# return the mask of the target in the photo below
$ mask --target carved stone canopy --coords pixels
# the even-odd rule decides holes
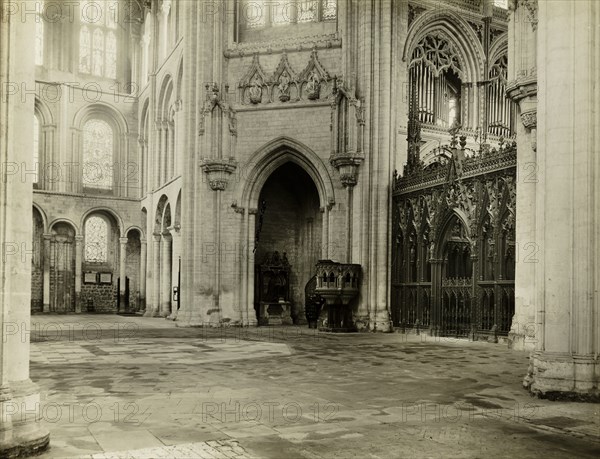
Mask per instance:
[[[201,164],[202,169],[207,175],[209,184],[212,190],[217,191],[217,190],[222,191],[226,189],[230,176],[237,167],[237,163],[232,159],[205,159]]]

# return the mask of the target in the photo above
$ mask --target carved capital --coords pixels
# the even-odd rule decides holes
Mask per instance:
[[[532,109],[534,110],[530,110],[522,112],[520,116],[523,124],[527,129],[535,129],[537,126],[537,109]]]
[[[207,175],[209,184],[212,190],[217,191],[217,190],[222,191],[226,189],[230,176],[237,167],[237,163],[232,159],[204,159],[201,164],[202,169]]]

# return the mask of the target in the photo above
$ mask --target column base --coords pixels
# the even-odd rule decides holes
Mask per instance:
[[[160,317],[160,313],[158,309],[147,309],[145,313],[144,312],[144,317]]]
[[[527,351],[534,352],[537,342],[536,338],[527,335],[513,332],[509,332],[508,337],[508,347],[513,350],[520,351]]]
[[[6,430],[0,430],[0,457],[7,458],[25,457],[43,452],[49,446],[49,432],[39,424],[40,415],[40,399],[37,385],[30,380],[24,381],[11,381],[10,384],[13,389],[11,394],[9,388],[4,388],[0,404],[5,405],[0,407],[4,417],[7,413],[11,413],[10,418],[11,422]]]
[[[553,400],[568,400],[596,402],[600,402],[600,389],[599,385],[600,375],[600,361],[592,356],[574,356],[564,353],[551,353],[537,351],[531,354],[528,372],[524,379],[523,384],[526,389],[534,395],[540,398],[545,398]]]

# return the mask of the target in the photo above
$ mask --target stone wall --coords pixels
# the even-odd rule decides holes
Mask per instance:
[[[81,297],[82,312],[109,313],[117,312],[116,293],[116,278],[113,278],[114,284],[82,284]]]

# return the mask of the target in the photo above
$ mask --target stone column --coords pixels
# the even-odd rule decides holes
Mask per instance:
[[[3,259],[0,265],[0,376],[0,457],[23,457],[36,454],[46,449],[49,443],[49,433],[38,422],[41,417],[39,410],[40,403],[39,388],[29,378],[31,291],[31,262],[23,263],[21,248],[30,247],[32,240],[31,214],[32,210],[32,187],[30,182],[21,179],[20,174],[8,167],[3,167],[0,173],[3,188],[0,194],[0,245],[3,249]],[[0,82],[17,82],[24,88],[33,88],[35,71],[33,53],[23,51],[34,49],[35,15],[28,15],[26,20],[10,9],[6,0],[1,0],[0,8]],[[24,152],[33,151],[32,121],[34,116],[34,96],[20,91],[8,92],[0,98],[0,165],[21,164]]]
[[[171,313],[171,292],[172,284],[171,279],[172,269],[171,265],[172,251],[172,235],[168,232],[162,233],[161,250],[161,259],[160,296],[160,317],[168,317]]]
[[[44,234],[43,237],[43,312],[46,313],[50,312],[50,269],[51,247],[52,234]]]
[[[168,39],[168,19],[171,6],[171,0],[163,0],[158,13],[159,30],[158,41],[158,58],[159,64],[163,62],[166,56],[167,51]]]
[[[152,269],[152,296],[150,306],[150,308],[147,307],[145,316],[155,317],[159,316],[160,298],[160,265],[161,233],[154,233],[153,237],[152,254],[153,258]]]
[[[141,87],[144,87],[148,77],[149,57],[149,52],[150,34],[144,34],[140,41],[140,46],[142,51],[141,58],[141,62],[140,79],[139,83]]]
[[[83,244],[84,236],[79,235],[75,237],[75,313],[82,313],[81,297],[82,277]]]
[[[389,271],[389,244],[390,236],[388,216],[390,212],[390,190],[393,173],[391,169],[391,151],[393,151],[392,102],[389,96],[392,92],[392,2],[381,0],[372,2],[359,2],[359,23],[358,32],[361,38],[358,67],[359,67],[358,85],[365,96],[365,125],[369,127],[365,139],[365,149],[364,156],[370,160],[364,163],[364,175],[367,179],[362,188],[361,207],[363,209],[361,234],[363,251],[360,260],[356,260],[363,268],[362,294],[358,302],[366,302],[370,312],[369,330],[391,332],[391,319],[389,311],[390,292]]]
[[[119,288],[119,305],[118,312],[121,313],[127,312],[126,309],[126,269],[127,247],[128,237],[122,237],[119,239],[120,243],[119,261],[120,259],[119,268],[119,275],[120,281]]]
[[[322,259],[329,259],[330,254],[329,239],[329,210],[330,210],[328,205],[324,206],[319,209],[322,214],[322,256],[321,254]]]
[[[181,255],[181,234],[179,225],[175,225],[168,228],[172,238],[171,277],[171,293],[175,287],[179,288],[179,259]],[[171,312],[168,318],[172,320],[176,320],[178,303],[171,297]]]
[[[536,43],[535,22],[530,16],[533,12],[523,3],[511,3],[509,29],[508,72],[510,80],[507,85],[507,96],[517,103],[521,121],[515,122],[518,148],[516,211],[515,310],[509,335],[509,346],[514,349],[524,349],[533,350],[535,346],[535,307],[536,303],[535,280],[538,246],[536,242],[535,225],[535,206],[536,184],[538,180],[538,168],[536,148],[537,108],[537,79],[535,53],[531,52],[529,48]]]
[[[247,270],[248,276],[246,312],[247,322],[248,326],[256,326],[257,324],[256,312],[254,308],[255,286],[254,248],[255,246],[256,216],[258,213],[258,209],[252,208],[248,210],[248,238],[246,251],[247,255]]]
[[[145,312],[146,308],[146,292],[147,258],[147,243],[146,239],[142,239],[141,242],[140,267],[139,307],[139,312]]]
[[[543,397],[576,397],[580,399],[599,399],[600,366],[598,361],[600,326],[598,291],[600,284],[597,266],[600,238],[600,155],[598,151],[600,132],[596,114],[600,113],[600,96],[597,85],[600,80],[600,69],[597,61],[599,41],[600,5],[594,0],[554,0],[539,2],[538,23],[538,91],[539,97],[537,141],[538,155],[538,181],[536,185],[536,242],[540,247],[535,274],[537,309],[537,345],[530,361],[530,370],[524,382],[531,392]]]

